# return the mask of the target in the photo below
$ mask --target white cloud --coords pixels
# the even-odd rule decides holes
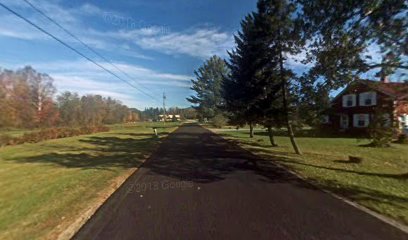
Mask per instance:
[[[96,6],[91,4],[85,3],[79,9],[79,13],[85,15],[89,15],[102,16],[107,13],[106,12]]]
[[[118,55],[124,55],[142,59],[151,60],[153,59],[131,48],[130,45],[118,44],[117,39],[107,38],[104,32],[86,26],[86,22],[85,18],[99,17],[99,21],[103,21],[103,17],[106,12],[96,6],[89,4],[84,4],[78,8],[63,8],[55,2],[47,2],[41,1],[35,2],[31,0],[33,4],[47,15],[56,21],[75,35],[84,42],[90,46],[97,49],[112,52]],[[26,40],[55,41],[18,17],[8,12],[4,9],[0,9],[0,36],[8,37]],[[84,48],[83,46],[57,26],[22,1],[13,1],[5,4],[20,13],[36,24],[72,45]],[[122,47],[127,45],[127,48]]]
[[[200,28],[184,32],[165,32],[156,27],[157,28],[139,29],[128,31],[120,31],[110,35],[132,41],[137,45],[144,49],[153,50],[172,55],[177,55],[182,54],[202,58],[207,58],[215,54],[218,55],[225,56],[227,50],[232,48],[234,43],[233,37],[232,35],[214,28]]]
[[[57,61],[47,62],[29,63],[35,68],[50,73],[63,73],[70,76],[81,75],[99,76],[103,76],[108,74],[97,66],[92,63],[85,60],[77,60],[75,61]],[[128,64],[120,62],[113,62],[114,65],[131,76],[135,79],[144,80],[151,80],[152,84],[155,81],[163,81],[167,80],[176,81],[180,81],[189,82],[192,76],[177,74],[157,72],[157,71],[151,69],[136,65]],[[108,63],[99,62],[99,64],[112,71],[117,73],[120,75],[122,74],[114,67]]]
[[[27,40],[36,40],[34,39],[44,40],[48,38],[42,33],[37,30],[34,30],[32,26],[25,22],[15,16],[8,14],[1,14],[0,17],[0,23],[1,21],[0,30],[0,36],[3,36],[15,38]]]
[[[131,47],[135,45],[142,49],[151,50],[170,55],[186,55],[205,59],[215,54],[225,56],[227,50],[232,49],[234,42],[233,35],[213,27],[206,26],[179,32],[171,31],[168,27],[164,26],[150,25],[146,23],[132,19],[118,13],[107,12],[92,4],[86,3],[77,8],[73,8],[61,7],[58,1],[35,1],[31,0],[33,4],[92,47],[124,55],[131,55],[126,51],[132,51],[131,57],[146,59],[152,59],[139,53]],[[4,36],[29,40],[33,39],[55,41],[50,38],[28,24],[9,13],[0,15],[0,22],[2,22],[0,29],[0,36]],[[47,30],[55,34],[60,38],[72,44],[79,44],[73,39],[22,1],[10,1],[9,6],[26,16],[31,20]],[[100,18],[95,21],[102,21],[110,26],[120,28],[116,31],[103,31],[95,29],[91,27],[85,27],[90,18],[96,18]]]

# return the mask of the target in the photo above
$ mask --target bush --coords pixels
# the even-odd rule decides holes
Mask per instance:
[[[9,143],[13,143],[13,137],[12,137],[9,135],[5,134],[1,134],[0,137],[0,147],[1,147],[8,145],[12,145]]]
[[[100,132],[105,132],[111,130],[105,126],[87,126],[89,127],[73,128],[56,128],[42,129],[38,131],[34,132],[26,133],[23,136],[14,138],[8,135],[0,135],[0,146],[14,145],[26,143],[37,143],[41,141],[53,139],[63,138],[90,134]]]
[[[389,116],[382,111],[382,109],[376,109],[374,116],[371,123],[370,124],[368,129],[369,137],[370,138],[372,142],[369,144],[373,147],[389,147],[393,137],[393,128],[391,125],[390,121]]]
[[[408,144],[408,135],[404,134],[400,134],[398,137],[397,141],[395,142],[397,143],[404,144]]]
[[[212,124],[217,128],[221,128],[227,124],[227,119],[221,114],[217,114],[212,120]]]

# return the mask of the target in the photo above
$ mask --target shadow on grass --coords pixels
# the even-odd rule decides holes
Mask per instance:
[[[341,183],[337,181],[322,180],[318,181],[312,180],[314,184],[327,190],[334,193],[355,201],[366,202],[366,206],[373,210],[379,210],[374,207],[372,203],[379,204],[379,203],[393,206],[400,214],[396,216],[395,215],[392,217],[397,217],[401,222],[408,223],[407,217],[404,212],[408,211],[408,207],[407,202],[408,202],[408,198],[384,193],[384,192],[369,188],[366,188],[362,186],[346,185]]]
[[[351,134],[335,132],[327,131],[321,131],[314,129],[305,129],[301,130],[296,130],[295,132],[295,136],[297,137],[318,138],[354,138],[352,139],[358,138],[362,138],[362,135]],[[285,129],[277,129],[279,130],[274,130],[274,135],[277,136],[281,136],[288,137],[287,130]],[[263,131],[256,131],[255,130],[254,135],[263,136],[268,136],[268,132],[265,130]]]
[[[393,206],[397,209],[408,210],[408,198],[392,194],[389,194],[379,190],[363,187],[365,186],[348,185],[337,181],[327,180],[318,177],[316,178],[308,178],[308,181],[313,184],[327,190],[345,197],[357,201],[370,202],[375,203],[365,205],[375,210],[372,206],[379,204],[387,204]],[[397,174],[377,173],[351,170],[333,167],[320,166],[295,160],[297,156],[294,154],[275,151],[273,147],[268,148],[255,142],[246,142],[243,144],[247,145],[249,150],[267,161],[273,162],[277,162],[285,166],[285,168],[296,171],[295,166],[298,165],[327,170],[354,174],[361,176],[366,176],[383,178],[406,182],[408,179],[408,173]],[[408,223],[406,217],[402,216],[398,216],[401,222]],[[337,160],[334,162],[350,163],[348,160]],[[232,140],[231,143],[237,143],[240,141]]]
[[[71,168],[96,169],[104,169],[108,170],[113,167],[130,168],[136,167],[140,165],[145,156],[159,140],[155,138],[147,138],[141,139],[110,137],[89,137],[78,141],[84,143],[91,144],[93,148],[80,148],[70,147],[69,151],[74,153],[62,153],[54,152],[33,157],[17,159],[15,161],[26,163],[43,163],[56,164],[64,167]]]
[[[255,146],[248,148],[257,155],[267,159],[270,159],[277,162],[287,163],[306,166],[321,169],[336,171],[341,172],[352,173],[357,175],[370,176],[395,179],[402,180],[408,180],[408,173],[398,174],[376,173],[350,170],[340,168],[320,166],[308,163],[304,163],[296,160],[292,158],[286,158],[285,155],[287,156],[291,155],[296,157],[296,155],[288,153],[286,154],[278,152],[274,152],[274,149],[270,146],[271,150],[265,149],[265,146],[260,145],[257,143],[245,143],[246,145]],[[349,160],[335,160],[334,162],[340,163],[351,164],[360,164]],[[262,147],[264,148],[257,148]]]
[[[408,180],[408,173],[398,174],[375,173],[370,172],[366,172],[356,171],[345,169],[330,167],[321,166],[317,165],[303,163],[291,160],[292,161],[284,160],[275,160],[278,161],[287,163],[291,163],[293,164],[306,166],[315,168],[329,170],[341,172],[350,173],[358,175],[367,176],[371,176],[384,178],[388,178],[400,180]]]
[[[403,180],[408,180],[408,173],[398,174],[377,173],[357,171],[339,168],[322,166],[305,163],[298,161],[297,162],[295,158],[299,156],[295,154],[287,152],[276,151],[277,148],[270,146],[266,146],[257,142],[244,142],[244,145],[248,146],[248,150],[265,159],[269,159],[275,161],[284,163],[288,163],[300,165],[317,168],[336,171],[342,172],[353,173],[358,175],[373,176],[379,177],[396,179]],[[333,160],[337,163],[350,164],[359,164],[358,162],[354,162],[349,160],[341,160]],[[238,144],[241,142],[236,139],[228,139],[228,141],[233,144]],[[328,156],[321,154],[312,154],[321,157],[328,157]],[[289,155],[292,158],[288,158]]]
[[[337,163],[346,164],[355,164],[353,165],[358,164],[362,163],[360,162],[358,162],[347,160],[334,160],[333,162]]]
[[[114,133],[114,135],[130,136],[133,137],[155,137],[153,130],[152,129],[152,133],[121,133],[117,134],[119,133]],[[164,132],[158,132],[158,135],[167,135],[171,132],[167,132],[168,131]]]

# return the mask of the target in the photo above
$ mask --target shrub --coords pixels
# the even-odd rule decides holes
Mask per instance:
[[[368,130],[369,136],[371,140],[372,141],[370,145],[373,147],[389,147],[393,137],[393,128],[391,125],[389,117],[390,116],[385,113],[384,113],[383,109],[376,109],[372,120],[370,123]]]
[[[26,143],[37,143],[41,141],[53,139],[63,138],[89,134],[100,132],[105,132],[111,130],[105,126],[86,126],[88,127],[74,128],[65,128],[67,127],[60,128],[56,128],[42,129],[38,131],[34,132],[26,133],[23,136],[14,138],[8,135],[0,135],[0,146],[14,145]]]
[[[212,120],[212,124],[217,128],[221,128],[227,124],[227,119],[221,114],[217,114]]]
[[[1,147],[8,145],[12,145],[9,143],[13,143],[13,137],[12,137],[9,135],[5,134],[1,134],[0,137],[0,147]]]
[[[397,143],[404,144],[408,144],[408,135],[404,134],[400,134],[398,137],[397,141],[395,142]]]

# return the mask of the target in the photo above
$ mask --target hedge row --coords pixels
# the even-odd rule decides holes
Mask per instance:
[[[110,130],[107,126],[93,126],[92,127],[70,128],[57,128],[43,129],[39,131],[27,133],[20,137],[11,137],[10,135],[4,134],[0,135],[0,146],[15,145],[26,143],[35,143],[40,142],[46,140],[62,138],[84,135],[100,132],[106,132]]]

